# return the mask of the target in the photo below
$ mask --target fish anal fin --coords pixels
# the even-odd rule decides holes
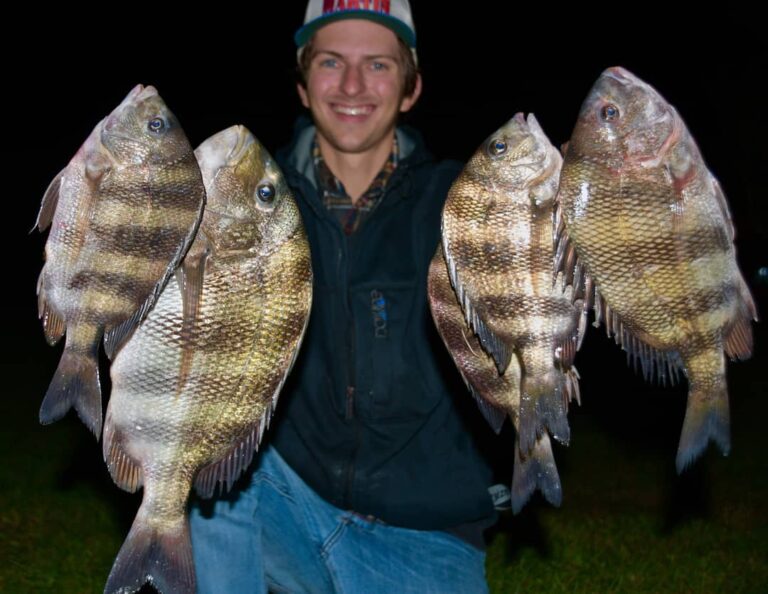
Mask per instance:
[[[513,513],[518,514],[536,490],[540,491],[544,497],[551,505],[559,507],[562,501],[562,490],[558,472],[553,456],[551,443],[548,435],[545,431],[536,442],[530,453],[526,456],[521,455],[520,448],[516,446],[515,453],[512,486],[511,491],[512,507]]]
[[[66,324],[63,318],[56,313],[51,307],[46,298],[42,284],[43,272],[38,282],[38,315],[42,322],[47,343],[52,346],[56,344],[64,335],[66,331]]]
[[[186,594],[196,592],[195,572],[189,528],[186,518],[182,516],[177,524],[158,528],[156,523],[150,523],[146,514],[141,507],[133,525],[115,560],[105,588],[105,594],[121,594],[138,591],[144,583],[150,583],[157,591],[166,594]]]
[[[64,169],[54,178],[47,188],[42,200],[35,224],[32,230],[36,228],[41,232],[45,230],[51,223],[57,207],[61,185],[65,177],[65,173],[68,169]]]
[[[724,349],[726,354],[732,359],[744,360],[751,356],[753,348],[753,338],[751,324],[751,320],[743,316],[739,316],[726,335],[724,342]]]
[[[128,455],[124,446],[121,432],[112,423],[109,414],[104,426],[103,447],[104,459],[111,476],[117,486],[130,493],[136,492],[143,485],[143,478],[140,465]]]
[[[511,360],[512,352],[505,342],[488,327],[481,313],[476,308],[459,277],[455,262],[449,252],[445,252],[445,260],[450,280],[468,325],[477,336],[482,347],[494,360],[500,374],[504,373]]]
[[[217,484],[221,483],[221,491],[225,492],[229,490],[242,473],[246,470],[251,463],[272,412],[271,407],[267,408],[257,424],[220,459],[202,468],[195,479],[194,488],[202,498],[209,498],[215,495]]]

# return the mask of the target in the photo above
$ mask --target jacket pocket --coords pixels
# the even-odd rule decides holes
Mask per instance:
[[[385,285],[355,287],[351,293],[355,318],[355,355],[357,362],[356,411],[361,418],[400,420],[414,419],[425,415],[435,407],[440,395],[432,390],[425,379],[423,361],[431,359],[420,351],[430,348],[422,322],[423,313],[421,305],[418,301],[418,286],[414,283],[389,283]]]

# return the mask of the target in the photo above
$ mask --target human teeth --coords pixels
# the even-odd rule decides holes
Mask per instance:
[[[351,107],[345,106],[338,106],[334,106],[334,111],[347,115],[362,115],[370,113],[371,108],[366,106]]]

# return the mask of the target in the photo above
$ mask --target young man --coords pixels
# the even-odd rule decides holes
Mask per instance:
[[[298,92],[313,121],[300,121],[292,145],[276,155],[299,204],[312,250],[314,285],[312,314],[299,358],[280,398],[277,414],[247,486],[206,508],[204,504],[192,511],[192,533],[200,592],[265,592],[265,582],[274,592],[421,592],[486,592],[482,532],[496,519],[490,495],[491,473],[456,407],[455,398],[467,398],[433,328],[426,295],[427,268],[439,242],[440,210],[460,166],[455,163],[436,164],[413,129],[397,128],[398,115],[414,106],[422,89],[415,63],[415,36],[408,0],[354,2],[367,8],[337,8],[348,3],[310,0],[304,27],[296,33],[301,77]]]

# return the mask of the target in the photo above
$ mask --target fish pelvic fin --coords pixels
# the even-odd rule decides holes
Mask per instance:
[[[558,472],[553,456],[551,442],[548,435],[545,431],[536,442],[531,452],[526,456],[521,455],[519,443],[515,450],[514,466],[511,492],[512,506],[513,513],[519,513],[536,490],[539,490],[547,501],[554,506],[559,507],[562,500],[562,490]]]
[[[710,440],[714,441],[725,456],[730,453],[730,421],[728,397],[725,376],[725,363],[722,351],[713,349],[696,355],[686,361],[689,372],[689,392],[685,417],[676,459],[676,467],[679,474],[688,467],[702,454]],[[707,372],[702,373],[701,368],[709,364]]]
[[[129,533],[116,558],[104,590],[105,594],[126,594],[137,592],[145,583],[149,583],[159,592],[166,594],[190,594],[195,592],[196,586],[194,565],[189,527],[185,517],[181,516],[178,523],[161,528],[150,523],[146,514],[141,508]]]
[[[69,343],[64,351],[55,374],[43,400],[39,414],[40,423],[44,425],[52,423],[64,417],[70,408],[74,408],[82,421],[94,434],[99,439],[102,427],[101,391],[96,348],[85,352],[70,348]]]
[[[548,430],[552,436],[560,442],[567,445],[570,438],[570,431],[567,419],[567,403],[570,396],[565,375],[558,370],[553,368],[547,373],[529,376],[523,375],[521,386],[521,396],[519,426],[518,432],[521,451],[527,454],[534,448],[538,439]]]

